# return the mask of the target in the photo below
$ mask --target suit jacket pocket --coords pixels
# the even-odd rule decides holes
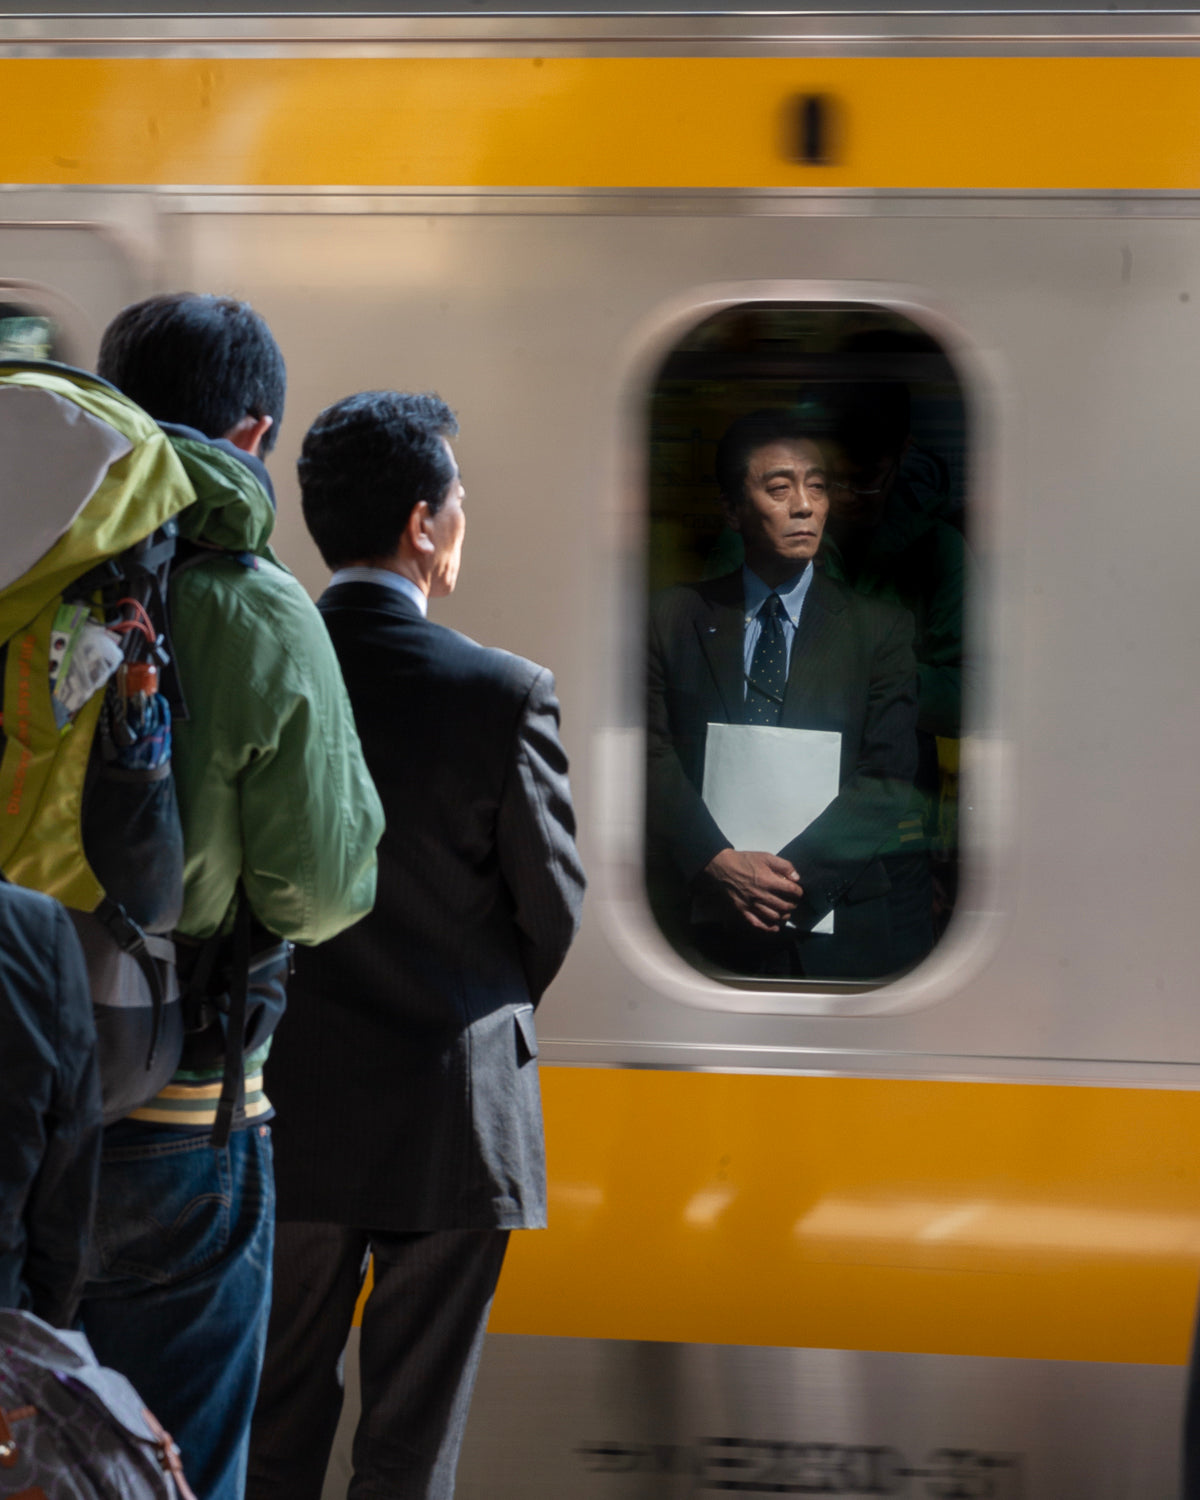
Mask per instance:
[[[516,1038],[517,1061],[519,1067],[538,1057],[538,1047],[533,1008],[529,1006],[522,1006],[514,1011],[513,1016]]]

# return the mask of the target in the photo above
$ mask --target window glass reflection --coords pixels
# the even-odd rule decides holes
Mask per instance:
[[[48,360],[56,358],[57,332],[53,319],[17,303],[0,300],[0,359]]]
[[[963,393],[945,352],[913,323],[881,309],[759,306],[724,312],[702,324],[667,359],[651,397],[646,872],[651,908],[670,943],[696,966],[731,979],[868,981],[909,970],[929,953],[951,917],[957,889],[957,767],[964,684],[963,613],[968,567],[965,521],[966,438]]]

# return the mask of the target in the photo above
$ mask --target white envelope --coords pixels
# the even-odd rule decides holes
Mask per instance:
[[[737,850],[777,852],[801,832],[834,800],[839,789],[841,733],[770,726],[708,723],[702,797],[724,835]],[[811,929],[819,934],[834,932],[832,911]]]

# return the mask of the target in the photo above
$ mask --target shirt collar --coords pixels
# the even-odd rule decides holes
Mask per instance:
[[[747,623],[756,616],[762,605],[772,593],[778,594],[786,614],[793,628],[798,627],[801,610],[812,578],[812,562],[805,564],[802,571],[773,590],[766,584],[745,564],[742,569],[745,618]]]
[[[403,595],[416,605],[423,617],[427,615],[427,598],[418,585],[406,577],[387,569],[363,566],[353,566],[336,570],[330,580],[330,587],[343,583],[358,582],[372,583],[388,588]]]

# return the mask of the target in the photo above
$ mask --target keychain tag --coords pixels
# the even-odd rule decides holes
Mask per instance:
[[[50,677],[56,724],[61,729],[75,716],[92,695],[102,687],[119,667],[123,659],[123,650],[117,638],[91,617],[86,604],[63,604],[56,615],[50,641]]]

